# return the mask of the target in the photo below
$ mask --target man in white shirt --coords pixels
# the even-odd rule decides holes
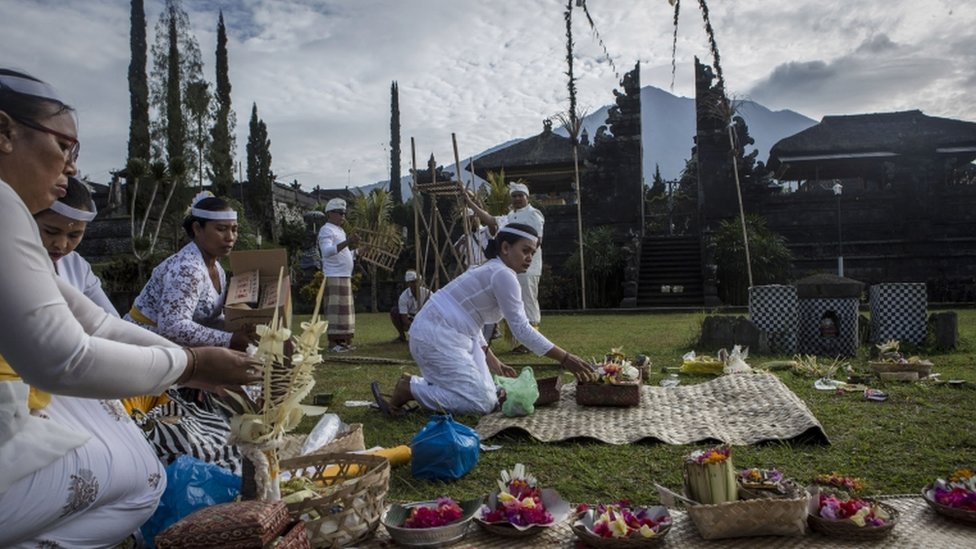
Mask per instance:
[[[359,237],[355,234],[347,236],[341,225],[345,222],[346,202],[340,198],[334,198],[328,202],[326,207],[327,221],[320,230],[318,237],[318,244],[322,259],[323,274],[326,280],[326,290],[324,298],[325,317],[329,324],[327,330],[329,350],[333,352],[342,352],[350,350],[355,330],[355,313],[351,282],[354,260],[353,249],[359,244]]]
[[[533,327],[537,328],[541,320],[541,313],[538,298],[538,289],[542,271],[542,253],[543,231],[545,220],[543,213],[529,203],[529,189],[525,183],[511,182],[509,186],[509,193],[511,202],[508,214],[495,217],[477,206],[468,198],[469,205],[477,215],[488,227],[492,234],[496,233],[499,228],[511,223],[518,223],[527,225],[535,229],[539,236],[538,241],[538,246],[529,269],[524,273],[518,274],[518,279],[521,289],[523,302],[526,316]],[[517,344],[513,351],[524,353],[529,351],[524,345]]]
[[[406,334],[409,330],[415,316],[427,301],[431,294],[430,290],[423,285],[416,271],[408,269],[404,279],[408,286],[401,294],[397,304],[390,312],[391,321],[398,332],[397,342],[407,342]]]
[[[465,208],[465,214],[468,218],[470,234],[461,236],[454,244],[460,258],[467,270],[477,267],[486,261],[485,252],[490,236],[488,227],[482,225],[481,220],[471,208]]]

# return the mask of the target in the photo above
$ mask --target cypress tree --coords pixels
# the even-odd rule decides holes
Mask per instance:
[[[391,152],[390,193],[394,204],[403,204],[403,199],[400,181],[401,177],[401,172],[400,159],[401,155],[400,128],[400,116],[398,100],[398,86],[396,81],[392,82],[391,89]]]
[[[171,17],[169,24],[169,41],[168,72],[166,98],[167,117],[166,140],[166,150],[170,165],[170,169],[174,170],[176,163],[184,158],[185,140],[185,129],[182,108],[182,93],[180,69],[180,51],[178,45],[178,35],[175,18]]]
[[[229,67],[227,47],[227,36],[222,11],[219,16],[217,31],[216,60],[216,117],[212,132],[212,144],[210,158],[210,176],[213,186],[213,192],[219,196],[228,196],[234,181],[234,159],[233,112],[231,106],[231,84],[229,78]]]
[[[128,148],[128,159],[141,159],[148,162],[150,155],[149,111],[149,92],[146,69],[147,61],[146,20],[143,0],[131,0],[130,21],[130,64],[128,70],[128,80],[130,95],[130,122]]]
[[[247,184],[245,196],[250,214],[257,222],[263,233],[273,236],[273,224],[274,220],[273,203],[273,174],[271,170],[271,164],[270,141],[265,123],[259,118],[256,103],[253,103],[249,125],[249,133],[246,147],[247,155]]]

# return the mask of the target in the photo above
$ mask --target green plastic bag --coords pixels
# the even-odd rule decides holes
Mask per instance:
[[[502,413],[507,417],[527,416],[534,412],[534,405],[539,396],[538,386],[531,367],[524,367],[517,378],[506,377],[495,375],[494,380],[497,386],[505,390],[507,399],[502,403]]]

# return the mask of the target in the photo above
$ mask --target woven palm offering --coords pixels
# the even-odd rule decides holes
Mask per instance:
[[[690,499],[703,504],[715,504],[734,501],[738,499],[738,491],[736,483],[736,474],[733,468],[731,456],[731,448],[726,446],[696,451],[686,457],[684,464],[684,475],[686,491]]]
[[[880,376],[888,374],[908,374],[903,379],[909,380],[915,379],[926,378],[931,374],[933,363],[918,356],[904,356],[900,351],[900,341],[892,339],[876,345],[879,355],[877,360],[869,361],[869,367]]]
[[[284,435],[295,428],[306,414],[322,414],[326,409],[303,405],[302,401],[314,387],[314,369],[322,360],[319,342],[327,327],[327,322],[319,318],[319,307],[325,287],[324,279],[318,293],[315,310],[310,321],[302,323],[302,334],[292,339],[291,331],[283,326],[277,308],[274,313],[270,324],[256,326],[259,342],[253,357],[253,366],[261,371],[260,398],[254,401],[235,393],[229,393],[240,408],[234,410],[230,422],[231,433],[229,443],[239,445],[243,455],[254,465],[254,478],[256,486],[256,500],[275,501],[281,498],[279,483],[279,450],[284,444]],[[283,268],[277,284],[280,293],[283,275]],[[286,343],[291,339],[291,352],[286,354]]]
[[[787,499],[795,497],[804,489],[794,481],[785,477],[781,471],[774,469],[748,468],[739,471],[737,476],[738,496],[740,500],[757,499]]]
[[[870,498],[864,498],[859,495],[866,489],[866,484],[861,478],[849,477],[834,472],[829,474],[821,474],[814,478],[811,493],[812,497],[808,519],[810,527],[822,534],[855,540],[879,539],[888,535],[897,523],[899,514],[892,506]]]
[[[613,549],[628,549],[653,546],[664,540],[664,536],[670,531],[673,519],[665,506],[635,507],[626,502],[618,502],[610,504],[600,504],[592,507],[582,504],[576,508],[576,514],[571,527],[574,533],[582,542],[591,547]]]
[[[613,348],[610,353],[606,355],[603,362],[594,366],[592,371],[577,375],[576,400],[577,404],[587,406],[603,406],[624,407],[639,406],[641,398],[641,371],[625,358],[619,348]]]
[[[483,529],[495,535],[506,537],[527,537],[536,535],[567,518],[570,512],[569,504],[553,489],[540,489],[535,477],[528,474],[523,464],[519,463],[510,471],[502,470],[498,482],[498,490],[489,495],[474,519]]]
[[[923,497],[929,506],[937,512],[951,519],[976,525],[976,475],[971,469],[958,469],[946,479],[939,479],[924,488],[922,492]]]

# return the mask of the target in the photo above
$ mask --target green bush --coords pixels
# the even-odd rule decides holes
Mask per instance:
[[[748,301],[748,275],[741,222],[737,219],[723,221],[714,235],[719,297],[726,305],[745,305]],[[789,282],[793,258],[784,238],[768,228],[764,219],[755,215],[747,215],[746,222],[754,285],[775,284],[784,284]]]

